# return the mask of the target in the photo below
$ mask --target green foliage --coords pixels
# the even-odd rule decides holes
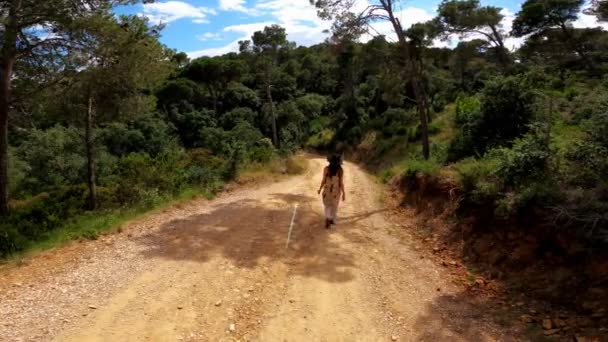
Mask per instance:
[[[577,19],[585,0],[527,0],[522,6],[521,10],[517,15],[513,24],[513,34],[518,37],[521,37],[531,33],[542,31],[548,28],[566,26],[568,23]]]
[[[512,148],[501,148],[491,151],[492,157],[499,159],[499,166],[497,170],[497,175],[509,186],[520,185],[532,181],[537,181],[546,178],[549,173],[550,159],[552,152],[550,149],[550,137],[546,127],[536,125],[528,134],[526,134],[523,138],[516,140]]]
[[[113,122],[106,125],[98,131],[99,139],[106,148],[108,152],[115,156],[120,157],[133,152],[143,151],[154,157],[160,154],[165,150],[174,147],[176,144],[175,139],[172,135],[172,131],[168,124],[160,118],[150,114],[144,114],[137,117],[127,123]]]
[[[458,98],[456,102],[456,110],[455,123],[459,130],[458,134],[452,143],[449,153],[449,160],[454,161],[465,156],[473,154],[476,136],[479,129],[480,123],[482,120],[481,103],[477,97],[468,97],[466,98]]]
[[[248,108],[254,111],[260,110],[261,104],[261,100],[256,91],[240,83],[234,82],[230,82],[223,96],[222,101],[224,109],[228,111],[238,108]]]
[[[449,34],[456,34],[462,37],[466,37],[473,34],[478,34],[483,31],[482,35],[487,41],[491,45],[498,51],[500,63],[504,64],[509,61],[504,57],[507,55],[504,43],[507,33],[503,31],[501,23],[504,18],[500,8],[492,6],[481,6],[480,0],[444,0],[439,6],[438,11],[439,15],[434,22],[434,26],[438,26],[436,30],[442,31],[449,36]]]
[[[379,130],[387,137],[398,135],[406,135],[408,131],[408,127],[411,127],[411,125],[416,123],[417,117],[415,110],[407,110],[400,108],[390,108],[381,115],[381,120],[377,123],[379,123],[378,127],[374,127]]]
[[[185,147],[190,148],[200,146],[201,140],[205,139],[203,132],[204,129],[209,128],[214,128],[217,126],[216,113],[213,111],[208,109],[194,110],[184,112],[180,112],[174,108],[169,114],[169,119],[176,128],[182,143]]]
[[[169,110],[175,107],[180,111],[193,105],[200,104],[203,95],[202,90],[194,81],[184,78],[179,78],[179,79],[168,81],[160,88],[156,94],[158,101],[159,107],[164,109]]]
[[[605,100],[607,82],[601,71],[608,71],[608,34],[602,28],[586,29],[572,27],[580,12],[581,0],[526,0],[514,25],[513,34],[526,37],[523,47],[512,53],[504,48],[503,11],[475,0],[458,1],[444,0],[439,6],[437,19],[406,29],[407,46],[396,44],[380,36],[361,44],[354,39],[362,33],[361,17],[345,12],[348,1],[314,2],[324,15],[337,15],[333,36],[324,44],[299,48],[289,41],[284,28],[274,25],[254,33],[251,41],[240,42],[241,52],[189,61],[185,54],[167,49],[159,43],[159,28],[135,16],[115,17],[105,7],[85,18],[83,8],[66,10],[65,3],[52,1],[54,10],[35,18],[67,41],[53,50],[24,27],[19,37],[42,45],[17,57],[11,92],[9,172],[12,214],[0,227],[0,253],[5,254],[57,233],[94,239],[108,223],[91,219],[105,211],[152,208],[187,189],[213,192],[223,182],[236,178],[248,165],[277,164],[279,155],[288,155],[303,146],[322,150],[359,146],[384,166],[399,158],[407,161],[382,174],[384,182],[401,171],[410,176],[419,172],[436,176],[455,169],[467,201],[492,205],[496,216],[510,217],[536,206],[555,209],[564,227],[580,223],[587,235],[597,237],[605,222],[608,163],[608,106]],[[93,106],[99,212],[85,213],[87,168],[83,123],[91,98]],[[417,143],[421,135],[414,83],[428,95],[431,160],[423,161]],[[469,36],[480,33],[478,39],[462,41],[454,49],[429,46],[435,37]],[[280,172],[302,173],[302,161],[288,158]],[[420,67],[417,77],[403,60],[403,47],[411,49],[409,61]],[[595,1],[590,8],[600,19],[604,1]],[[92,229],[80,229],[70,220],[81,217]],[[279,140],[276,147],[270,142],[274,118]],[[22,12],[29,15],[42,8],[33,3]]]
[[[414,159],[404,163],[403,168],[403,175],[406,177],[414,177],[417,173],[421,173],[425,175],[429,175],[433,176],[437,174],[442,166],[436,162],[432,160],[424,160]]]
[[[324,96],[316,94],[307,94],[297,98],[295,101],[298,108],[305,116],[309,120],[314,120],[325,114],[328,103],[327,98]]]
[[[481,159],[467,158],[455,164],[461,186],[465,194],[466,201],[480,205],[494,205],[494,216],[505,219],[519,215],[522,211],[535,206],[549,206],[559,201],[560,196],[557,185],[557,178],[548,176],[555,174],[555,167],[552,159],[554,155],[546,126],[535,125],[532,130],[523,137],[515,141],[512,148],[499,148],[491,151]]]
[[[330,128],[325,127],[330,127],[331,123],[331,118],[323,116],[310,121],[309,126],[308,139],[305,145],[312,148],[323,150],[329,147],[333,143],[335,136],[335,131]]]
[[[484,189],[487,189],[493,187],[489,184],[496,184],[497,182],[496,172],[499,166],[499,162],[497,159],[489,158],[478,159],[470,157],[462,160],[452,166],[456,169],[458,176],[458,180],[463,190],[468,193],[472,193],[480,190],[485,193]],[[498,189],[495,189],[494,194],[498,193]],[[483,198],[484,196],[479,196]]]
[[[238,107],[220,116],[220,126],[226,130],[230,130],[237,126],[238,124],[243,123],[248,123],[251,125],[255,124],[255,121],[257,117],[257,113],[251,109],[246,107]]]
[[[491,147],[509,146],[513,140],[527,132],[528,124],[532,121],[534,114],[534,106],[535,96],[528,82],[523,77],[513,77],[499,78],[487,84],[481,95],[481,99],[478,104],[477,99],[466,99],[457,101],[456,118],[456,123],[459,128],[459,133],[451,147],[449,160],[455,160],[467,156],[484,154]]]
[[[334,140],[335,135],[335,131],[329,129],[325,129],[311,136],[310,136],[306,144],[306,146],[317,149],[322,150],[327,149],[331,145]]]
[[[85,161],[83,147],[83,139],[77,129],[58,126],[45,130],[32,130],[22,144],[16,148],[16,157],[21,161],[27,165],[26,174],[20,184],[16,185],[17,193],[35,195],[42,192],[74,184],[79,184],[84,180],[85,168]]]

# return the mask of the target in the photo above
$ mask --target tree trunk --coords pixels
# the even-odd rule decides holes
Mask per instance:
[[[278,148],[280,147],[278,137],[277,128],[276,117],[274,109],[273,99],[272,98],[271,86],[269,83],[266,88],[267,92],[267,95],[270,108],[272,122],[272,126],[273,142],[275,147]]]
[[[13,72],[13,67],[16,59],[17,51],[18,24],[17,15],[21,8],[22,0],[15,0],[11,2],[3,37],[4,41],[1,48],[0,63],[0,216],[6,216],[9,212],[9,197],[8,188],[9,184],[8,167],[8,117],[10,105],[11,87]]]
[[[8,189],[8,118],[10,95],[12,69],[13,65],[13,60],[6,58],[2,62],[1,74],[0,77],[0,216],[4,216],[8,215],[9,209],[8,200],[9,202]]]
[[[218,106],[218,95],[214,88],[210,86],[209,90],[212,96],[213,106],[214,112],[216,117],[219,117]]]
[[[400,46],[403,52],[405,59],[405,64],[406,71],[411,75],[411,82],[417,104],[420,121],[420,125],[423,151],[423,156],[427,161],[430,157],[430,146],[428,130],[428,106],[429,108],[428,96],[422,83],[422,73],[417,64],[415,55],[411,50],[406,39],[404,31],[399,21],[394,15],[391,1],[383,2],[384,8],[388,15],[391,23],[398,37]]]
[[[412,87],[417,101],[419,117],[420,121],[421,135],[423,151],[423,156],[427,161],[430,157],[430,144],[428,130],[428,121],[429,117],[428,112],[428,95],[427,95],[423,85],[421,83],[419,78],[413,77],[412,82]]]
[[[504,41],[501,36],[496,27],[491,25],[490,27],[497,45],[499,62],[506,72],[510,67],[511,65],[511,62],[507,53],[507,50],[504,44]]]
[[[95,121],[94,104],[93,97],[89,95],[85,129],[85,140],[87,160],[87,173],[89,193],[88,202],[88,209],[93,210],[97,209],[96,170],[96,160],[94,131]]]

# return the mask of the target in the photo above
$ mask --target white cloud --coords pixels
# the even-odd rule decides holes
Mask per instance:
[[[290,2],[282,0],[259,0],[254,9],[260,13],[268,14],[277,20],[249,24],[228,26],[224,28],[224,32],[235,32],[240,34],[239,38],[221,47],[209,48],[190,52],[189,56],[193,58],[204,56],[215,56],[231,52],[238,51],[238,41],[250,39],[253,33],[273,24],[277,24],[285,28],[289,41],[294,41],[299,45],[307,46],[323,42],[329,36],[325,31],[331,28],[332,23],[318,18],[315,8],[306,1]],[[405,28],[409,28],[412,24],[427,21],[433,18],[434,14],[420,8],[408,7],[396,13]],[[396,40],[393,28],[389,22],[379,22],[374,24],[372,32],[361,39],[367,41],[377,34],[385,34],[389,40]],[[358,10],[365,9],[367,1],[363,0],[356,4]]]
[[[196,51],[189,52],[188,55],[191,59],[203,56],[218,56],[232,52],[238,51],[239,47],[238,41],[250,39],[254,32],[261,30],[266,26],[272,25],[275,22],[261,22],[259,23],[245,24],[228,26],[223,29],[224,32],[229,32],[240,33],[239,38],[223,46],[212,48],[208,48]]]
[[[596,16],[584,14],[584,8],[579,15],[579,18],[572,24],[576,28],[590,28],[601,27],[606,30],[608,30],[608,23],[601,23],[598,21]],[[503,14],[505,17],[502,23],[506,33],[509,33],[512,29],[514,19],[515,21],[516,14],[507,9],[503,9]],[[526,37],[517,38],[513,37],[508,37],[505,41],[506,47],[512,51],[517,49],[525,43]]]
[[[588,15],[584,13],[582,13],[581,14],[577,20],[573,23],[573,26],[577,28],[591,28],[602,27],[604,30],[608,30],[608,23],[604,22],[599,22],[596,16],[594,15]],[[583,10],[583,12],[591,5],[587,4]]]
[[[207,33],[195,36],[198,37],[196,38],[202,41],[215,40],[219,40],[221,39],[221,35],[218,33],[207,32]]]
[[[245,6],[245,0],[219,0],[219,8],[220,10],[229,11],[238,11],[245,12],[248,10]]]
[[[181,1],[168,1],[164,2],[157,2],[143,5],[143,15],[149,18],[150,21],[154,23],[168,23],[182,19],[192,19],[194,23],[200,24],[209,23],[208,16],[216,14],[215,10],[204,7],[196,7],[188,3]]]
[[[299,45],[307,46],[323,42],[329,35],[323,31],[330,30],[332,23],[318,18],[315,8],[305,0],[292,1],[280,0],[258,0],[254,7],[247,9],[245,0],[219,0],[219,10],[243,12],[252,15],[267,15],[275,19],[269,21],[224,27],[223,32],[239,33],[239,38],[223,46],[195,51],[188,54],[193,58],[205,55],[214,56],[231,52],[238,51],[238,41],[250,39],[252,34],[268,25],[277,24],[285,28],[290,41],[294,41]],[[416,23],[425,22],[431,19],[437,14],[431,10],[415,7],[407,7],[397,11],[396,16],[401,20],[402,26],[406,29]],[[381,34],[386,36],[389,41],[396,41],[397,39],[391,24],[386,21],[380,21],[373,24],[370,32],[362,37],[363,42],[369,41],[372,37]],[[582,14],[574,24],[575,27],[596,27],[601,26],[608,30],[608,23],[598,23],[595,17]],[[516,14],[512,11],[505,8],[502,12],[504,18],[501,24],[506,33],[510,33]],[[525,38],[516,38],[506,37],[505,42],[506,47],[512,51],[524,44]],[[454,47],[460,39],[455,38],[448,42],[437,40],[433,45],[439,47]],[[366,8],[370,0],[356,0],[352,11],[360,11]],[[461,40],[470,40],[483,37],[479,35],[471,35]]]

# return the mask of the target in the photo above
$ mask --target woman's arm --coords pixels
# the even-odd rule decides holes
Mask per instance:
[[[326,166],[323,171],[323,178],[320,187],[318,191],[318,194],[320,194],[322,189],[324,188],[326,182],[327,168]]]
[[[346,200],[346,196],[344,182],[344,174],[343,170],[340,170],[340,187],[342,191],[342,200],[344,201]]]

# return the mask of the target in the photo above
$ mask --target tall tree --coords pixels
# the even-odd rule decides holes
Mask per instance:
[[[439,5],[438,12],[438,16],[436,21],[439,25],[440,29],[447,35],[456,34],[462,38],[474,35],[480,36],[487,40],[496,51],[499,62],[503,67],[508,66],[510,62],[509,53],[504,44],[506,33],[503,29],[501,24],[504,18],[500,8],[492,6],[481,6],[480,0],[445,0]]]
[[[557,28],[562,32],[564,40],[568,42],[573,50],[585,61],[588,68],[594,68],[584,49],[576,37],[572,22],[578,18],[582,7],[585,3],[585,0],[527,0],[522,6],[522,8],[514,20],[512,34],[517,37],[522,37],[531,34],[536,34],[541,33],[549,29]]]
[[[367,29],[368,32],[372,24],[381,21],[389,22],[397,38],[403,61],[406,75],[409,75],[412,88],[417,105],[420,123],[424,159],[430,158],[430,149],[428,129],[429,111],[430,102],[423,80],[423,66],[416,52],[408,41],[407,32],[397,15],[397,9],[402,1],[398,0],[381,0],[369,1],[367,7],[354,14],[356,2],[351,0],[337,0],[333,1],[323,0],[309,0],[318,10],[318,14],[322,19],[335,20],[339,25],[333,25],[343,31],[341,34],[351,34],[356,36]]]
[[[287,39],[285,28],[278,25],[272,25],[264,28],[264,30],[255,32],[252,37],[253,45],[243,42],[240,49],[243,51],[250,47],[257,57],[257,61],[261,67],[262,85],[267,98],[269,110],[271,115],[272,125],[272,136],[275,147],[279,147],[278,130],[275,109],[272,94],[272,81],[274,73],[278,63],[279,54],[282,49],[286,49],[292,46]]]
[[[96,129],[98,121],[105,119],[119,120],[132,112],[142,112],[153,109],[155,102],[145,100],[148,96],[144,91],[160,84],[172,72],[172,52],[166,49],[158,42],[159,28],[148,26],[147,20],[134,16],[123,16],[118,19],[111,15],[100,15],[89,19],[83,29],[73,32],[71,38],[82,46],[80,52],[75,58],[80,60],[86,67],[73,75],[71,82],[72,97],[70,100],[76,101],[75,111],[80,112],[84,123],[87,166],[87,182],[89,189],[88,207],[92,210],[97,207],[96,175],[97,163]],[[141,110],[141,106],[148,107]]]
[[[484,40],[464,41],[460,42],[454,50],[449,63],[450,68],[456,80],[459,84],[460,88],[467,91],[471,91],[478,82],[480,75],[485,68],[486,60],[483,51],[486,50],[488,42]]]
[[[15,65],[22,59],[53,54],[59,56],[64,56],[75,47],[68,35],[74,23],[96,13],[109,11],[113,4],[122,3],[132,3],[136,0],[48,0],[44,1],[34,0],[12,0],[0,2],[1,29],[2,41],[0,48],[0,210],[0,216],[8,214],[9,209],[8,178],[8,119],[11,106],[11,92]]]
[[[588,9],[587,13],[597,16],[598,20],[603,21],[608,21],[608,0],[591,0],[592,6]]]
[[[211,96],[213,104],[213,108],[218,116],[220,113],[219,98],[224,94],[228,86],[231,81],[238,81],[240,77],[244,72],[245,67],[240,61],[228,59],[224,57],[217,57],[213,58],[207,57],[202,57],[193,61],[185,70],[183,74],[186,77],[200,84],[205,87]]]

